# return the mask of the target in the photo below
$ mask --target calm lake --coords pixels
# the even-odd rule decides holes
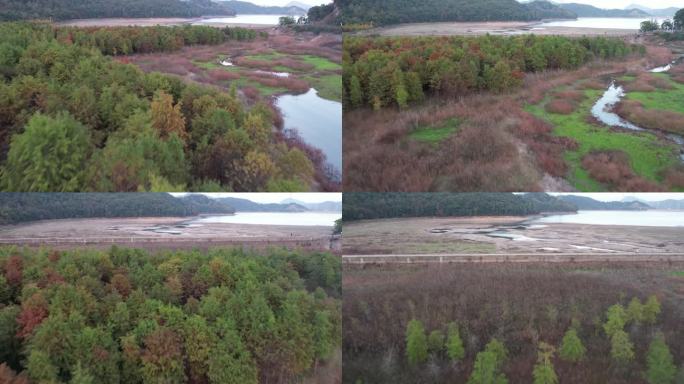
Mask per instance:
[[[246,224],[269,225],[283,225],[306,226],[333,226],[335,221],[342,216],[340,212],[303,212],[299,213],[279,212],[238,212],[234,215],[228,216],[209,216],[200,218],[192,221],[194,223],[225,223]]]
[[[219,17],[207,18],[191,23],[194,25],[229,24],[243,24],[266,25],[279,25],[279,18],[288,15],[259,15],[243,14],[241,15],[237,15],[233,17]]]
[[[648,210],[650,211],[580,211],[576,214],[558,215],[554,215],[532,220],[531,223],[563,223],[580,224],[603,225],[645,226],[666,227],[684,227],[684,211]]]
[[[317,91],[312,88],[307,93],[298,95],[283,95],[278,97],[276,103],[284,115],[284,129],[296,129],[299,134],[305,142],[317,148],[321,149],[326,156],[328,162],[338,170],[341,170],[342,156],[342,103],[324,99],[318,96]]]
[[[654,18],[578,18],[577,20],[552,21],[541,24],[541,26],[560,27],[592,28],[622,29],[629,30],[639,30],[642,21],[650,20]],[[666,19],[660,17],[654,19],[658,20],[659,23]]]

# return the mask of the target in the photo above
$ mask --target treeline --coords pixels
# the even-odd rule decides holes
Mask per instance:
[[[3,164],[0,170],[0,187],[6,191],[199,191],[295,191],[308,190],[314,177],[314,166],[308,155],[273,132],[282,122],[276,111],[267,104],[258,103],[247,110],[234,88],[227,92],[204,86],[184,83],[180,78],[156,73],[146,74],[134,65],[120,63],[102,55],[98,50],[59,40],[60,33],[47,24],[5,23],[0,25],[0,75],[0,145]],[[123,31],[146,33],[147,29],[124,29]],[[107,40],[102,47],[117,46]],[[96,32],[96,36],[115,36]]]
[[[558,36],[543,36],[528,35],[512,37],[491,36],[471,37],[397,37],[383,38],[349,37],[344,40],[344,70],[343,77],[344,105],[348,108],[371,106],[376,109],[388,106],[406,107],[410,103],[422,101],[427,94],[461,95],[476,91],[504,92],[522,85],[525,73],[540,72],[546,70],[570,70],[596,59],[611,59],[622,58],[635,52],[643,53],[644,47],[631,45],[618,38],[593,37],[573,38]]]
[[[0,382],[79,383],[284,383],[300,380],[331,357],[340,342],[341,327],[339,258],[328,254],[300,254],[275,249],[258,255],[238,249],[216,249],[205,252],[163,252],[152,255],[142,250],[113,248],[109,251],[18,251],[13,248],[0,248]]]
[[[197,17],[205,15],[232,15],[236,13],[228,7],[219,3],[208,0],[93,0],[86,1],[77,0],[0,0],[0,20],[52,19],[57,20],[92,18],[133,18],[166,17]]]
[[[169,52],[175,51],[189,45],[215,45],[231,40],[241,41],[246,40],[254,40],[257,36],[257,32],[252,29],[236,27],[226,27],[222,29],[208,26],[200,26],[182,25],[184,26],[156,27],[100,27],[92,28],[58,27],[55,32],[57,40],[65,44],[75,44],[80,46],[97,48],[103,55],[125,55],[138,53]]]
[[[29,221],[53,219],[103,217],[138,217],[191,216],[203,213],[211,213],[224,214],[234,213],[235,209],[229,205],[209,198],[203,195],[190,195],[180,198],[176,198],[166,193],[0,193],[0,224],[5,224]]]
[[[375,25],[381,25],[417,22],[472,21],[500,21],[517,20],[526,21],[538,19],[536,15],[525,5],[513,0],[481,0],[477,1],[463,0],[426,0],[418,2],[411,0],[389,0],[380,2],[376,0],[341,0],[336,2],[341,11],[342,21],[347,24],[354,24],[371,22]]]
[[[369,219],[411,217],[454,216],[503,216],[507,215],[520,216],[553,211],[559,212],[564,211],[572,212],[576,211],[576,207],[569,203],[564,202],[545,194],[532,194],[519,195],[508,193],[381,193],[353,192],[344,194],[343,209],[343,220],[348,221]]]

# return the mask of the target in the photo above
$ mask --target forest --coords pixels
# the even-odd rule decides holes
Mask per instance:
[[[339,258],[327,253],[300,253],[274,249],[257,254],[239,249],[213,249],[204,253],[197,251],[165,251],[153,254],[137,249],[112,248],[106,252],[91,250],[54,251],[48,250],[23,250],[0,247],[0,359],[0,383],[203,383],[244,384],[297,382],[325,368],[338,349],[341,332],[341,281]]]
[[[0,224],[9,224],[30,221],[75,218],[131,217],[178,217],[193,216],[204,213],[225,214],[235,213],[235,208],[228,204],[202,195],[187,195],[178,198],[166,193],[14,193],[0,193]]]
[[[234,15],[235,11],[226,6],[210,0],[93,0],[86,1],[72,0],[0,0],[0,21],[7,20],[44,19],[63,20],[93,18],[139,18],[162,17],[197,17],[205,15]]]
[[[560,36],[544,36],[527,35],[515,37],[487,36],[479,37],[398,37],[383,38],[347,37],[344,42],[343,82],[344,86],[344,105],[347,109],[363,107],[371,107],[376,110],[386,107],[405,108],[414,103],[420,103],[429,95],[457,96],[484,90],[499,93],[503,93],[521,86],[527,73],[543,72],[547,70],[572,70],[596,59],[613,59],[622,58],[636,52],[644,53],[643,47],[630,45],[618,38],[586,37],[578,39]]]
[[[157,73],[145,73],[136,66],[112,59],[106,55],[168,51],[195,44],[218,44],[225,41],[259,38],[252,32],[237,28],[218,29],[198,26],[164,27],[89,28],[85,29],[61,28],[45,23],[2,23],[0,28],[3,40],[0,46],[0,130],[0,158],[4,159],[0,173],[0,188],[6,191],[46,191],[59,192],[82,191],[301,191],[310,189],[314,178],[314,164],[305,150],[282,135],[282,118],[272,105],[262,102],[246,106],[234,87],[229,91],[183,82],[181,78]]]
[[[578,209],[571,203],[563,201],[544,193],[531,193],[520,195],[508,193],[385,193],[352,192],[343,194],[343,220],[348,221],[387,218],[413,217],[456,216],[519,216],[535,214],[542,212],[574,212]]]
[[[684,264],[663,262],[614,264],[600,263],[595,264],[567,263],[563,264],[469,263],[454,265],[383,265],[345,266],[343,274],[344,301],[343,314],[343,383],[360,384],[387,382],[397,383],[540,384],[567,383],[679,384],[684,380],[684,350],[680,341],[684,338],[683,316],[681,309]]]
[[[461,0],[429,0],[417,2],[410,0],[391,0],[380,2],[373,0],[341,0],[336,2],[341,11],[341,18],[344,23],[351,24],[362,24],[371,23],[376,26],[403,23],[426,22],[465,21],[502,21],[519,20],[523,21],[538,20],[542,18],[576,18],[574,14],[560,8],[556,5],[547,1],[534,1],[529,4],[523,4],[513,0],[481,0],[477,1]]]

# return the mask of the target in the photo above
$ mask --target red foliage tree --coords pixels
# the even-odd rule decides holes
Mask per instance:
[[[18,328],[17,337],[24,338],[30,335],[37,326],[41,324],[44,319],[48,316],[48,301],[39,293],[34,293],[31,297],[22,304],[20,313],[17,319]]]

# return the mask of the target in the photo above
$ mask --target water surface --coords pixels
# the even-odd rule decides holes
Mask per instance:
[[[548,216],[532,220],[531,223],[564,223],[579,224],[602,225],[645,226],[652,227],[684,227],[684,211],[671,211],[659,210],[637,211],[581,211],[574,214],[556,215]]]
[[[279,18],[288,15],[262,15],[242,14],[231,17],[215,17],[202,19],[192,23],[195,25],[220,24],[243,24],[266,25],[279,25]]]
[[[295,129],[306,143],[320,149],[327,156],[327,161],[339,171],[342,163],[342,103],[324,99],[318,96],[317,91],[312,88],[307,93],[298,95],[284,95],[277,97],[276,104],[283,113],[285,129]]]
[[[543,23],[542,26],[559,27],[586,28],[599,28],[614,29],[635,30],[639,30],[642,22],[648,20],[656,19],[659,23],[666,19],[661,17],[659,18],[648,17],[646,18],[579,18],[576,20],[568,20],[552,21]]]
[[[611,110],[625,95],[623,87],[615,84],[613,81],[601,98],[593,105],[591,112],[593,116],[603,123],[609,126],[614,126],[638,131],[642,131],[643,129],[623,119]]]
[[[341,218],[341,212],[303,212],[299,213],[279,212],[238,212],[234,215],[214,216],[208,216],[199,218],[191,221],[197,223],[226,223],[247,224],[270,225],[307,226],[333,226],[335,221]]]

